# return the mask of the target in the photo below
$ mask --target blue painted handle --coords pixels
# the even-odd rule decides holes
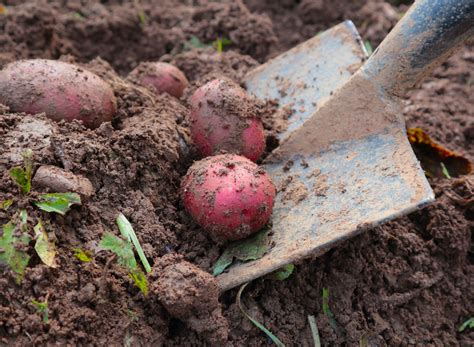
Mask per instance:
[[[381,88],[390,93],[401,96],[425,77],[435,67],[447,59],[452,52],[469,37],[474,34],[474,0],[417,0],[376,50],[363,67],[362,72],[375,81]]]

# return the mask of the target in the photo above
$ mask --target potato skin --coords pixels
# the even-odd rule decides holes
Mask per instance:
[[[237,84],[227,79],[214,79],[196,90],[191,98],[191,131],[193,140],[202,156],[207,156],[223,152],[240,154],[255,162],[265,150],[265,136],[262,122],[257,116],[257,111],[254,100]]]
[[[138,65],[135,69],[131,71],[128,77],[132,82],[145,86],[151,86],[158,95],[159,95],[165,92],[179,99],[182,96],[185,89],[189,83],[183,72],[178,68],[171,64],[160,62],[145,62]]]
[[[68,121],[77,120],[82,121],[85,126],[91,128],[97,128],[101,123],[111,120],[116,112],[116,99],[110,85],[96,75],[80,67],[60,61],[41,59],[33,59],[29,60],[22,60],[8,64],[0,72],[0,103],[7,105],[14,112],[23,112],[31,114],[45,113],[47,117],[56,121],[64,120]]]
[[[276,190],[268,174],[261,168],[247,158],[232,154],[226,154],[209,157],[194,163],[188,171],[182,182],[182,196],[185,208],[195,221],[207,231],[213,239],[220,243],[231,240],[236,240],[244,238],[261,229],[267,222],[271,216]]]

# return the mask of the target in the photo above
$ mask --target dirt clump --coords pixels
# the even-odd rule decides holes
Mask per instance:
[[[156,295],[167,311],[173,316],[183,321],[192,329],[202,336],[210,343],[214,345],[221,345],[227,342],[228,334],[228,324],[222,314],[222,310],[218,300],[219,294],[219,289],[217,281],[213,276],[206,272],[201,270],[194,265],[186,261],[182,260],[173,264],[169,264],[160,271],[157,276],[158,280],[153,284],[152,293]]]

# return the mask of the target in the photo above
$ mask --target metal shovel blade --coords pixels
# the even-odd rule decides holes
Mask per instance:
[[[338,243],[364,230],[411,211],[432,201],[434,196],[407,139],[399,102],[383,93],[359,71],[351,77],[365,59],[365,53],[356,30],[351,22],[345,22],[294,48],[250,73],[247,80],[247,89],[259,97],[278,99],[282,105],[291,105],[297,112],[290,119],[288,130],[281,135],[282,143],[264,162],[264,167],[273,179],[278,191],[271,220],[272,227],[271,248],[262,258],[250,262],[234,264],[227,272],[217,277],[223,291],[267,274],[289,263],[321,254]]]

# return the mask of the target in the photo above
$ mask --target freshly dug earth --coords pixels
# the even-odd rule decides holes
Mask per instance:
[[[54,123],[45,117],[9,113],[8,109],[0,106],[0,201],[15,197],[17,202],[8,212],[0,211],[0,223],[5,224],[18,204],[18,191],[8,176],[7,169],[21,161],[21,149],[30,148],[35,152],[35,166],[54,165],[90,180],[95,192],[82,207],[73,208],[64,218],[30,210],[30,219],[49,218],[58,243],[58,269],[48,268],[33,256],[21,286],[7,270],[0,277],[0,345],[54,344],[89,345],[184,345],[220,342],[227,336],[227,345],[267,345],[270,341],[241,314],[235,302],[236,289],[222,295],[219,309],[215,295],[198,294],[209,306],[191,303],[186,295],[178,313],[167,305],[168,299],[201,285],[215,293],[214,281],[191,264],[208,273],[222,250],[187,216],[179,199],[179,182],[196,156],[189,134],[187,98],[196,87],[222,74],[239,82],[246,70],[347,17],[355,20],[364,38],[377,45],[407,6],[395,6],[381,0],[349,1],[308,0],[264,1],[197,2],[192,7],[188,1],[109,1],[106,5],[93,1],[7,1],[7,14],[0,14],[0,66],[21,58],[50,58],[79,63],[110,83],[117,98],[117,117],[92,131],[76,123]],[[362,337],[372,346],[396,345],[474,345],[473,331],[457,332],[459,325],[474,313],[474,261],[472,244],[474,175],[457,179],[431,179],[438,200],[431,206],[358,236],[319,258],[298,264],[294,274],[282,283],[260,279],[247,286],[242,298],[248,312],[289,345],[313,345],[306,315],[315,315],[324,345],[358,345]],[[467,44],[406,100],[405,115],[409,126],[420,126],[442,144],[474,160],[474,106],[472,98],[474,47]],[[145,299],[116,262],[108,263],[111,254],[97,251],[98,242],[105,232],[119,233],[113,220],[120,211],[130,220],[153,267],[149,297]],[[144,88],[127,83],[123,78],[141,61],[171,61],[185,73],[191,84],[181,101],[167,95],[155,96]],[[222,36],[233,41],[222,55],[211,49],[188,48],[193,35],[206,44]],[[330,289],[330,305],[340,328],[334,332],[322,311],[321,288]],[[271,115],[276,106],[269,104],[264,121],[268,136],[283,124]],[[93,262],[83,264],[72,255],[74,246],[96,252]],[[31,301],[48,299],[49,321],[45,324]],[[269,137],[267,151],[276,145],[274,137]],[[175,292],[168,282],[176,280],[180,286]],[[33,186],[33,193],[45,191],[45,187]]]

